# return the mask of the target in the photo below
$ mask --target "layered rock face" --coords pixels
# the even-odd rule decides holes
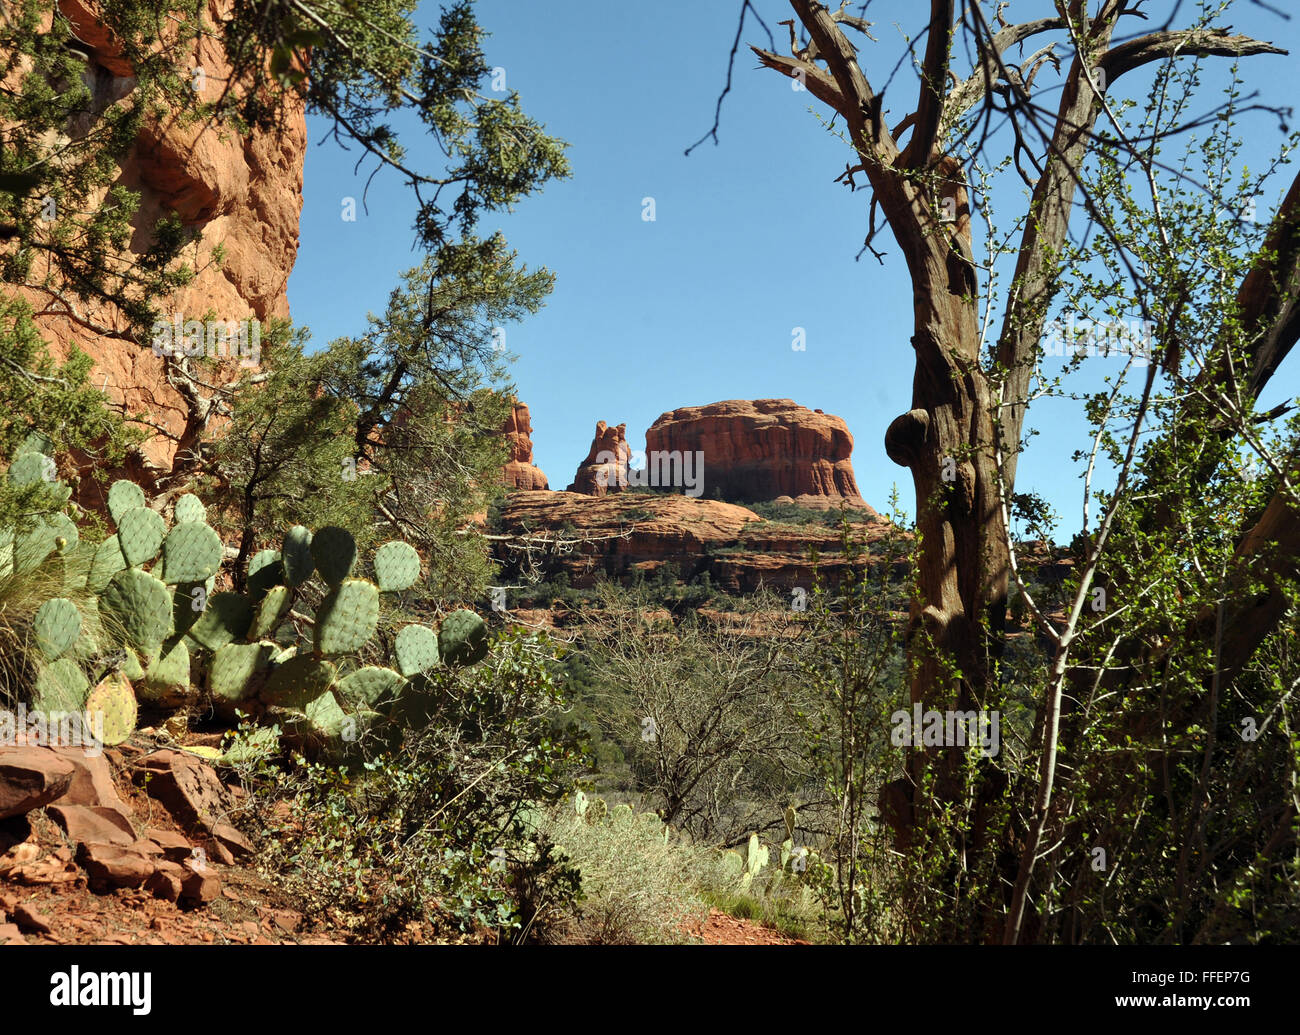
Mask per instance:
[[[844,505],[874,513],[859,494],[850,458],[854,441],[843,419],[804,407],[787,399],[733,400],[677,409],[660,416],[647,432],[647,452],[697,451],[703,455],[705,496],[740,501],[774,500],[784,497],[805,506],[828,508]]]
[[[817,548],[821,574],[833,586],[854,566],[844,557],[839,530],[815,525],[789,526],[763,521],[749,509],[733,504],[666,493],[621,493],[597,499],[571,492],[521,492],[510,495],[502,514],[504,531],[531,535],[552,534],[576,541],[571,548],[538,558],[548,573],[564,572],[574,587],[592,586],[601,575],[624,580],[639,572],[650,576],[666,563],[672,564],[684,581],[708,573],[714,585],[733,593],[752,592],[762,587],[781,590],[814,585],[810,549]],[[855,534],[870,546],[888,532],[885,521],[854,524]],[[520,558],[504,544],[498,544],[497,556],[508,572]],[[866,562],[860,557],[857,570]]]
[[[574,479],[567,491],[597,497],[622,491],[628,487],[628,468],[631,452],[626,440],[626,423],[611,427],[603,419],[597,423],[592,445],[587,456],[579,466]]]
[[[210,312],[227,327],[246,321],[260,321],[288,317],[287,285],[298,247],[306,131],[301,105],[291,102],[280,133],[244,135],[199,124],[181,127],[168,117],[145,128],[122,167],[117,183],[141,195],[131,248],[124,258],[133,261],[151,246],[150,227],[173,209],[196,237],[186,259],[197,271],[195,278],[171,298],[157,300],[161,311],[181,322],[200,319]],[[185,427],[188,411],[185,399],[165,377],[164,362],[150,347],[99,334],[79,321],[41,311],[58,308],[45,293],[28,290],[42,333],[55,356],[63,357],[74,343],[94,359],[93,383],[106,386],[110,398],[176,435]],[[133,71],[105,26],[95,19],[101,5],[93,0],[60,0],[60,7],[89,53],[88,73],[96,84],[98,103],[127,97],[134,86]],[[230,69],[218,39],[206,36],[189,55],[175,54],[176,65],[204,70],[195,84],[203,98],[215,99],[225,87]],[[143,444],[143,470],[129,472],[144,482],[170,468],[177,444],[160,434]],[[120,329],[126,324],[119,314],[103,306],[86,305],[83,314],[88,322]],[[214,24],[233,8],[234,0],[208,0],[207,15]],[[218,244],[226,251],[222,265],[213,264],[212,251]],[[229,367],[240,370],[238,358]]]
[[[509,458],[503,468],[502,477],[503,483],[511,489],[528,491],[549,489],[548,481],[544,472],[532,463],[533,456],[531,416],[527,405],[515,401],[503,429],[509,450]]]

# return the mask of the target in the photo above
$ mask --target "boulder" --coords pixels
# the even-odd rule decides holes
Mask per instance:
[[[103,806],[65,805],[54,804],[48,807],[47,812],[62,828],[73,842],[133,845],[138,839],[132,825],[115,809]]]
[[[71,786],[76,769],[72,763],[46,747],[0,746],[0,819],[24,815],[34,809],[43,807],[60,798]]]
[[[156,869],[154,861],[147,854],[132,847],[118,845],[83,843],[78,848],[76,860],[86,872],[91,891],[103,893],[119,888],[140,888]]]
[[[210,833],[228,807],[229,797],[223,784],[215,772],[198,757],[181,751],[159,750],[141,759],[132,777],[152,797],[161,802],[176,822],[191,834]]]

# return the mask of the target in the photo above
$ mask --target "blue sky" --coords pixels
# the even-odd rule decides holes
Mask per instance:
[[[855,262],[865,234],[869,195],[834,183],[849,157],[848,144],[825,129],[822,106],[741,52],[723,112],[719,141],[682,153],[710,127],[736,25],[739,0],[660,0],[654,3],[596,3],[591,0],[479,0],[479,19],[488,29],[487,62],[504,68],[526,111],[569,144],[574,178],[550,186],[509,213],[488,216],[480,231],[502,230],[523,261],[555,271],[557,288],[540,314],[508,330],[513,379],[533,416],[535,458],[555,488],[565,488],[590,444],[596,420],[626,424],[633,449],[643,448],[645,429],[664,411],[726,399],[782,397],[844,417],[855,438],[853,464],[863,496],[880,509],[897,482],[906,509],[914,511],[910,476],[885,457],[882,438],[890,420],[910,407],[912,375],[910,284],[894,241],[883,233],[884,266],[868,255]],[[310,120],[299,258],[289,286],[292,317],[311,328],[316,344],[363,331],[367,311],[381,312],[400,272],[419,261],[411,249],[413,204],[396,177],[381,171],[356,222],[341,221],[342,198],[360,195],[367,170],[354,175],[355,156],[326,141],[323,122]],[[1038,491],[1064,515],[1064,536],[1078,526],[1081,469],[1069,456],[1085,443],[1078,409],[1055,402],[1030,412],[1042,432],[1022,461],[1017,489]],[[1249,58],[1245,78],[1267,103],[1292,104],[1300,51],[1300,12],[1288,21],[1242,0],[1229,20],[1234,27],[1288,47],[1294,56]],[[878,0],[869,9],[878,41],[862,55],[866,74],[878,85],[904,51],[900,30],[916,38],[924,21],[915,3]],[[1277,119],[1258,116],[1245,124],[1252,167],[1278,151]],[[896,118],[913,105],[914,89],[904,67],[890,97]],[[403,140],[415,164],[435,162],[433,143],[410,134]],[[760,0],[757,7],[776,33],[790,8],[776,0]],[[1271,396],[1296,395],[1295,357],[1277,377]],[[1022,19],[1052,12],[1043,0],[1017,0],[1009,14]],[[1285,170],[1259,208],[1266,216],[1291,178]],[[1083,379],[1094,389],[1110,359],[1097,358]],[[1015,183],[1000,204],[1007,215],[1023,206]],[[436,25],[437,3],[420,6],[421,25]],[[743,41],[766,44],[761,28],[750,21]],[[806,350],[792,350],[793,328],[806,331]],[[641,218],[645,197],[654,197],[656,221]]]

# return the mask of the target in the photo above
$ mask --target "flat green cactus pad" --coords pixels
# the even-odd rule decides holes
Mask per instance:
[[[236,702],[248,699],[256,690],[262,676],[269,669],[271,658],[275,650],[274,645],[265,643],[228,643],[219,648],[213,656],[209,671],[209,688],[214,697],[229,702]]]
[[[297,587],[303,584],[312,574],[315,569],[315,563],[312,552],[313,536],[309,529],[301,525],[295,525],[285,533],[282,548],[282,560],[284,568],[285,584],[291,587]]]
[[[15,458],[27,453],[37,453],[52,457],[54,452],[54,443],[48,436],[41,432],[35,431],[26,436],[15,452]]]
[[[130,566],[137,567],[150,561],[157,556],[166,532],[166,525],[160,514],[142,506],[126,511],[118,522],[118,541],[124,558]]]
[[[328,526],[316,532],[311,541],[311,552],[315,566],[321,577],[330,587],[335,588],[349,575],[355,563],[357,554],[355,541],[351,533],[345,529],[333,526]]]
[[[138,704],[130,682],[119,673],[104,680],[94,688],[86,699],[85,712],[92,728],[96,731],[103,744],[110,746],[122,743],[135,729],[138,716]]]
[[[246,588],[252,603],[259,603],[269,590],[269,589],[284,582],[284,571],[280,552],[273,550],[261,550],[249,561]]]
[[[440,658],[437,633],[426,625],[412,624],[404,627],[399,631],[395,640],[394,654],[398,669],[401,674],[408,677],[438,665]]]
[[[319,660],[309,655],[294,656],[273,670],[260,694],[263,701],[270,705],[300,709],[329,689],[336,680],[337,673],[334,666],[328,662]]]
[[[374,566],[378,587],[383,592],[396,592],[408,589],[418,580],[420,573],[420,559],[416,550],[408,543],[398,540],[394,540],[386,543],[377,550],[374,559]]]
[[[322,601],[316,615],[315,636],[315,650],[323,655],[349,653],[359,650],[375,632],[379,616],[379,590],[373,583],[360,579],[346,579]]]
[[[122,517],[127,511],[139,507],[144,507],[146,500],[142,489],[136,483],[121,479],[114,482],[109,491],[108,498],[108,506],[110,514],[115,524],[120,526]]]
[[[175,703],[187,696],[190,689],[190,657],[188,648],[183,638],[170,640],[153,656],[136,684],[137,694],[141,699],[162,704]]]
[[[223,557],[223,546],[217,533],[203,521],[190,521],[177,524],[168,532],[162,544],[163,562],[163,581],[172,585],[184,582],[200,582],[216,574],[220,567]]]
[[[122,637],[128,645],[147,653],[157,648],[173,631],[172,595],[165,584],[153,576],[132,567],[115,574],[99,598],[100,615],[110,631]]]
[[[64,553],[76,547],[80,537],[76,525],[65,514],[56,513],[43,516],[27,533],[17,537],[13,549],[13,570],[20,575],[34,571],[43,565],[56,551]]]
[[[215,583],[214,577],[201,582],[185,582],[175,585],[173,592],[174,631],[176,635],[181,635],[189,631],[206,609]]]
[[[206,522],[206,508],[200,499],[192,494],[185,494],[178,498],[174,506],[173,515],[174,524],[180,524],[193,521]]]
[[[57,470],[53,460],[48,456],[38,452],[26,452],[15,457],[8,470],[8,480],[16,487],[20,488],[43,482],[55,482],[57,475]]]
[[[488,652],[487,626],[483,619],[473,611],[461,609],[453,612],[445,617],[441,625],[438,636],[439,649],[444,662],[456,666],[467,666],[482,660]]]
[[[80,611],[72,601],[64,598],[52,598],[41,605],[34,616],[33,625],[37,647],[49,660],[56,660],[74,647],[81,633],[82,621]]]
[[[207,597],[207,607],[189,629],[188,635],[200,645],[214,651],[231,642],[244,639],[254,618],[252,607],[243,595],[230,591],[223,591]]]
[[[338,690],[348,702],[373,708],[391,701],[406,681],[399,673],[391,669],[377,666],[365,666],[353,672],[341,680],[338,685]]]
[[[258,606],[247,637],[251,640],[258,640],[272,636],[292,607],[292,591],[288,586],[278,585],[270,588]]]
[[[87,587],[91,592],[98,593],[105,589],[113,575],[128,567],[120,547],[118,536],[116,534],[104,540],[96,549],[87,579]]]
[[[67,658],[62,658],[41,667],[37,676],[35,691],[31,705],[32,710],[49,714],[81,712],[91,685],[78,663]]]

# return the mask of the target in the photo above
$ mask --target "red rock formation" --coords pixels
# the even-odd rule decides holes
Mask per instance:
[[[579,466],[573,483],[569,486],[567,491],[598,497],[622,491],[628,487],[628,468],[631,452],[626,440],[626,423],[611,427],[603,420],[597,423],[592,445],[586,458]]]
[[[514,490],[544,490],[549,488],[547,477],[543,471],[532,463],[533,455],[531,418],[527,404],[515,401],[503,429],[509,450],[509,458],[503,469],[502,478],[505,485]]]
[[[851,565],[843,554],[839,529],[813,524],[794,526],[763,521],[749,509],[732,504],[668,493],[622,493],[597,499],[571,492],[518,492],[510,496],[501,514],[505,531],[535,536],[556,535],[572,542],[572,548],[552,553],[541,549],[536,559],[548,573],[563,571],[575,587],[591,586],[601,574],[625,580],[637,572],[651,574],[670,562],[683,580],[708,573],[715,585],[731,592],[751,592],[763,586],[772,589],[811,588],[813,581],[810,547],[820,554],[819,569],[829,585],[836,585]],[[856,535],[872,545],[888,532],[887,522],[876,521],[854,525]],[[507,570],[519,561],[519,554],[502,542],[496,554]]]
[[[152,243],[149,230],[160,216],[174,209],[197,237],[188,261],[198,270],[194,280],[171,297],[157,300],[161,311],[191,321],[211,311],[223,323],[288,317],[287,285],[298,247],[306,132],[301,104],[291,103],[281,131],[243,136],[233,130],[219,131],[201,122],[185,127],[168,118],[147,125],[121,170],[117,184],[141,194],[130,250],[123,257],[134,262]],[[66,316],[40,315],[37,321],[55,356],[64,356],[73,343],[91,356],[95,364],[91,379],[130,412],[142,412],[173,435],[183,431],[188,411],[184,397],[164,378],[164,360],[150,348],[96,333]],[[111,33],[95,17],[101,5],[93,0],[60,0],[59,6],[90,53],[90,63],[119,78],[133,73]],[[175,54],[176,67],[204,69],[201,96],[213,100],[225,86],[230,70],[215,30],[188,54]],[[178,445],[160,434],[143,444],[143,469],[130,472],[145,481],[169,470]],[[103,326],[124,327],[121,316],[103,306],[86,305],[84,316]],[[233,8],[235,0],[208,0],[208,18],[215,23]],[[25,293],[39,314],[50,302],[49,296],[35,290]],[[220,244],[226,255],[220,267],[211,261],[212,250]],[[110,90],[129,80],[100,77]],[[238,362],[223,365],[238,371]]]
[[[698,451],[703,454],[705,496],[746,502],[787,497],[802,505],[823,508],[845,505],[874,513],[860,495],[851,466],[852,437],[843,419],[799,406],[791,400],[732,400],[694,407],[684,407],[661,415],[647,432],[647,452]]]

